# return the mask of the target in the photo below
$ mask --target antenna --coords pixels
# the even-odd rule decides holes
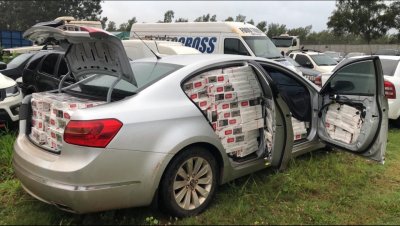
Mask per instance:
[[[140,37],[140,36],[135,33],[137,32],[135,32],[132,30],[131,30],[142,42],[151,52],[152,54],[153,52],[153,55],[158,59],[156,60],[160,60],[161,58],[161,56],[160,56],[153,51]],[[157,44],[156,45],[157,47]],[[158,50],[158,47],[157,48]]]

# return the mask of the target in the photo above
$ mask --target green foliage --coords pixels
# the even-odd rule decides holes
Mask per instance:
[[[336,4],[336,9],[332,13],[327,24],[328,28],[333,29],[333,33],[337,36],[341,36],[349,34],[360,35],[366,40],[368,44],[374,39],[380,38],[385,35],[389,28],[389,24],[386,13],[387,7],[383,1],[384,0],[371,0],[367,1],[361,0],[339,0]]]
[[[0,29],[9,30],[18,30],[22,31],[27,29],[38,22],[49,21],[61,16],[72,16],[77,19],[94,20],[100,20],[100,14],[102,13],[101,4],[100,6],[101,0],[94,0],[90,1],[82,0],[61,0],[41,1],[37,0],[27,1],[16,1],[0,0],[0,10],[1,14],[0,21]]]
[[[211,15],[209,14],[207,14],[196,18],[194,21],[195,22],[216,22],[216,15],[209,16]]]
[[[233,18],[229,16],[226,20],[225,18],[225,21],[231,21],[231,22],[235,20]]]
[[[107,26],[106,30],[112,32],[112,31],[116,31],[117,30],[116,25],[117,24],[113,21],[109,21],[108,25]]]
[[[164,23],[171,23],[174,17],[174,11],[170,10],[169,9],[166,13],[165,11],[164,18]]]
[[[292,36],[298,36],[300,40],[305,40],[310,33],[312,28],[312,25],[309,25],[305,27],[301,27],[290,29],[287,30],[287,33]]]
[[[176,22],[188,22],[188,19],[186,18],[179,18],[174,21]]]
[[[282,24],[274,23],[272,23],[268,25],[268,27],[267,36],[270,37],[278,36],[287,32],[286,25]]]
[[[15,133],[10,133],[6,131],[0,131],[0,182],[13,178],[12,161],[12,157],[13,143],[16,137]]]
[[[256,26],[257,28],[261,30],[261,31],[265,33],[267,29],[266,25],[267,27],[267,22],[266,21],[263,21],[259,22]]]
[[[159,221],[155,218],[152,216],[148,217],[147,218],[146,216],[145,221],[148,225],[158,225],[159,223]]]
[[[250,24],[254,25],[254,21],[255,20],[251,19],[250,20],[246,22],[249,24]]]
[[[245,22],[246,18],[246,16],[239,14],[238,16],[237,14],[235,21],[238,22]]]

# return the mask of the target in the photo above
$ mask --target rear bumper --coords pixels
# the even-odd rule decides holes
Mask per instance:
[[[44,202],[56,205],[59,208],[70,212],[79,213],[97,212],[107,210],[150,205],[159,183],[158,177],[162,174],[159,163],[169,159],[169,155],[151,152],[108,149],[94,149],[85,147],[64,145],[61,155],[56,155],[45,151],[30,142],[26,135],[20,134],[14,145],[13,166],[17,177],[26,191],[34,197]]]

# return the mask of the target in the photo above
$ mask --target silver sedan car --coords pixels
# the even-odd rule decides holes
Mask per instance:
[[[268,167],[284,169],[290,158],[330,145],[383,163],[387,139],[387,101],[384,95],[382,69],[378,58],[370,57],[349,62],[336,72],[321,90],[309,81],[279,63],[270,60],[237,55],[185,55],[139,60],[130,62],[119,40],[105,31],[82,27],[77,27],[71,31],[43,26],[35,26],[25,32],[25,37],[40,43],[50,40],[56,40],[67,49],[66,58],[71,73],[64,76],[73,76],[77,82],[69,87],[53,91],[58,95],[100,101],[104,103],[94,107],[74,110],[61,134],[61,142],[56,150],[36,141],[31,135],[34,128],[32,124],[32,95],[24,98],[20,112],[20,130],[14,145],[13,163],[16,175],[27,192],[36,198],[70,212],[82,213],[149,205],[156,200],[160,201],[162,209],[175,216],[183,217],[199,214],[211,203],[218,186],[234,179]],[[232,117],[234,107],[241,115],[228,120],[219,120],[223,117]],[[245,68],[246,76],[237,72],[238,68]],[[240,91],[241,87],[253,87],[253,90]],[[221,87],[212,82],[226,81]],[[257,96],[249,101],[249,95]],[[233,130],[227,130],[232,123]],[[209,75],[222,76],[217,78]]]

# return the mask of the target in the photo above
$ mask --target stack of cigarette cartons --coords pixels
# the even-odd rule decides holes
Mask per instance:
[[[226,150],[230,155],[238,157],[243,157],[256,151],[259,149],[259,138],[260,136],[259,129],[264,127],[264,122],[262,112],[262,108],[260,100],[261,92],[256,76],[250,66],[241,66],[215,70],[203,73],[197,76],[184,84],[184,89],[187,94],[198,106],[208,118]]]
[[[297,120],[297,119],[293,117],[291,118],[293,131],[294,139],[295,141],[303,139],[307,137],[307,126],[306,122]]]
[[[359,135],[362,123],[361,116],[361,112],[356,108],[347,105],[335,103],[330,105],[328,109],[327,113],[325,117],[325,124],[326,130],[330,137],[336,140],[349,144],[355,142]]]
[[[31,100],[32,112],[32,118],[31,139],[38,144],[46,147],[56,152],[60,151],[62,146],[64,130],[70,119],[73,112],[78,109],[89,108],[104,103],[101,101],[94,101],[86,99],[74,97],[64,93],[56,93],[44,92],[42,93],[34,93]]]

